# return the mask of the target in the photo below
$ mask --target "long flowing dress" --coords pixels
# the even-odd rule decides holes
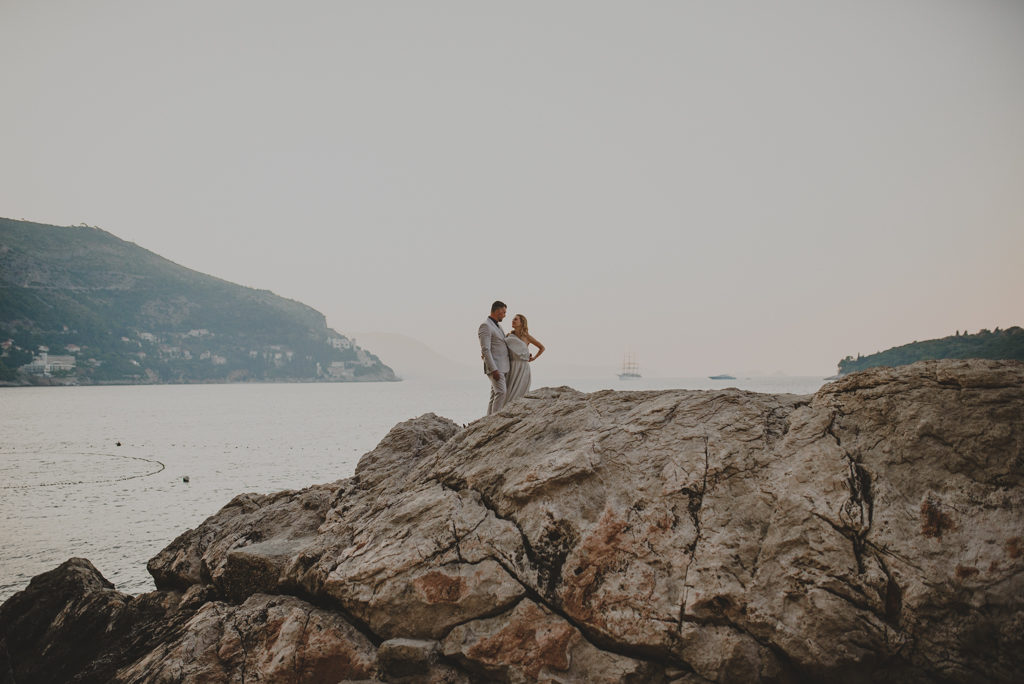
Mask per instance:
[[[510,369],[506,377],[507,383],[506,404],[521,397],[529,391],[531,381],[530,358],[529,345],[514,334],[510,333],[506,337],[506,342],[509,350],[510,364]]]

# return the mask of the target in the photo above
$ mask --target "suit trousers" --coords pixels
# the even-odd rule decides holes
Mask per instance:
[[[488,405],[487,416],[500,411],[503,407],[506,400],[506,373],[499,373],[499,379],[496,381],[491,373],[487,376],[491,384],[490,400]]]

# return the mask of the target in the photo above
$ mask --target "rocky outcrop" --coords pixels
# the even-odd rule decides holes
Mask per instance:
[[[1024,363],[942,360],[848,375],[811,396],[763,395],[736,390],[579,393],[567,388],[539,390],[465,429],[431,414],[397,425],[346,481],[264,496],[240,495],[196,529],[183,534],[148,564],[159,590],[133,598],[116,593],[85,561],[72,561],[40,578],[0,607],[0,681],[13,681],[376,681],[750,682],[861,681],[924,682],[1019,681],[1024,674]],[[58,670],[49,654],[66,652]]]

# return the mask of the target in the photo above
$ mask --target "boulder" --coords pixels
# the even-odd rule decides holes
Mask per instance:
[[[363,459],[351,479],[268,496],[241,495],[197,528],[183,534],[148,564],[159,591],[138,597],[123,597],[78,565],[39,579],[0,608],[0,657],[7,657],[15,681],[47,681],[32,674],[50,650],[68,648],[86,619],[141,627],[131,645],[111,646],[115,636],[93,633],[77,645],[61,675],[78,681],[1018,682],[1024,676],[1024,363],[950,359],[843,376],[811,397],[720,391],[578,392],[569,388],[544,388],[465,428],[431,414],[398,425]],[[37,581],[50,583],[51,603],[33,605]]]
[[[9,684],[32,682],[113,682],[117,668],[160,647],[162,640],[178,633],[195,609],[204,603],[211,593],[205,586],[197,585],[185,593],[175,592],[151,593],[133,597],[117,592],[87,559],[72,558],[54,569],[35,577],[26,589],[8,599],[0,608],[0,683]]]
[[[321,609],[294,597],[254,594],[238,605],[211,600],[200,607],[173,639],[168,639],[141,658],[122,667],[112,679],[123,682],[224,682],[309,683],[333,684],[340,681],[372,679],[377,675],[376,646],[337,613]]]

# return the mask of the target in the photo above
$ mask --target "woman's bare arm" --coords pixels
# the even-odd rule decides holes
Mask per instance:
[[[538,351],[534,354],[530,356],[529,360],[532,361],[537,359],[545,349],[544,345],[539,341],[531,335],[527,334],[528,343],[532,344],[538,348]]]

